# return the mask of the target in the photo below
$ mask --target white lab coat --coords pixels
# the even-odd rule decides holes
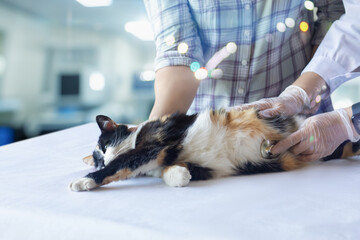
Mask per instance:
[[[360,75],[359,69],[360,65],[360,0],[344,0],[345,14],[338,20],[333,23],[325,37],[322,41],[314,56],[303,72],[314,72],[321,76],[327,83],[331,94],[339,85],[340,85],[344,82]]]

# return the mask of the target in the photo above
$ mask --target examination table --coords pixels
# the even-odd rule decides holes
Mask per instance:
[[[310,166],[296,171],[233,177],[206,181],[191,182],[187,187],[175,188],[167,186],[160,178],[142,177],[113,183],[88,192],[73,192],[68,189],[68,184],[94,170],[94,168],[83,163],[82,158],[92,153],[97,141],[99,131],[95,122],[0,147],[0,239],[4,240],[19,239],[24,240],[55,239],[153,239],[157,240],[166,239],[220,239],[293,239],[360,239],[360,158],[335,160],[326,162],[315,162]]]

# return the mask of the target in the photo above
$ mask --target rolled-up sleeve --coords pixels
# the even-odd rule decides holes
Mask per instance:
[[[327,83],[330,88],[330,92],[334,91],[336,87],[340,85],[339,81],[335,81],[336,77],[352,72],[360,67],[360,46],[359,42],[360,36],[360,5],[357,0],[345,0],[344,2],[346,13],[337,21],[335,21],[324,38],[311,61],[306,67],[303,72],[314,72],[320,75]]]
[[[144,2],[150,22],[151,22],[154,34],[156,47],[155,71],[167,66],[171,66],[182,65],[189,66],[192,62],[197,61],[202,65],[204,65],[203,52],[197,26],[192,15],[187,1],[183,0],[178,1],[172,0],[144,0]],[[181,43],[185,43],[188,47],[187,53],[178,53],[178,45]]]
[[[312,44],[314,45],[318,45],[320,44],[332,23],[340,18],[340,16],[344,14],[344,8],[343,1],[339,0],[317,0],[319,1],[314,1],[315,5],[317,8],[317,16],[318,18],[315,23],[315,31],[312,40]]]

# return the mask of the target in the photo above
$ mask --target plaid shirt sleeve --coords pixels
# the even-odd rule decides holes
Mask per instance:
[[[339,19],[341,15],[345,13],[345,11],[342,0],[317,0],[319,1],[314,1],[315,6],[318,8],[317,15],[318,19],[315,23],[315,31],[312,40],[312,44],[315,45],[319,45],[327,32],[332,23],[333,22],[338,19]]]
[[[200,38],[198,34],[198,30],[189,8],[187,0],[144,0],[145,5],[149,19],[152,25],[155,39],[156,49],[157,49],[155,61],[155,71],[167,66],[182,65],[189,66],[192,62],[197,61],[202,65],[204,65],[204,61]],[[187,52],[182,54],[178,52],[177,48],[180,43],[186,43],[188,47]]]

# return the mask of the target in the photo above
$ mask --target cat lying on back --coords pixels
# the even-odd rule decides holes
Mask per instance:
[[[90,190],[114,181],[122,180],[144,174],[160,177],[170,186],[179,187],[186,186],[190,180],[204,180],[228,176],[295,170],[302,167],[306,164],[300,161],[290,152],[286,152],[273,159],[266,159],[261,156],[260,146],[264,139],[280,140],[297,130],[302,121],[295,117],[286,118],[278,117],[267,119],[260,118],[254,109],[241,111],[235,109],[228,112],[222,110],[216,111],[208,110],[195,115],[175,114],[168,117],[148,122],[136,128],[129,128],[125,125],[118,124],[106,116],[98,115],[96,120],[101,132],[98,143],[91,157],[86,159],[90,165],[94,165],[98,170],[89,174],[82,178],[71,183],[69,187],[74,191]],[[338,157],[347,157],[337,151]],[[352,151],[347,151],[347,155],[354,155]]]

